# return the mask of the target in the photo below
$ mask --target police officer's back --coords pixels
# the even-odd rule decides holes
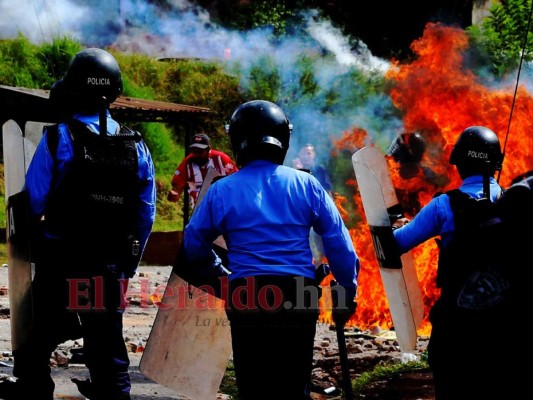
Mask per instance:
[[[503,156],[498,136],[491,130],[483,126],[471,126],[461,133],[450,154],[450,164],[455,165],[463,182],[459,188],[434,197],[410,222],[393,231],[396,241],[402,253],[433,237],[437,237],[440,251],[437,278],[440,295],[430,312],[432,330],[428,348],[428,360],[433,373],[437,400],[488,399],[514,398],[522,390],[516,379],[521,373],[512,352],[505,348],[502,339],[502,331],[516,320],[517,300],[523,285],[517,277],[523,263],[517,262],[518,249],[513,249],[512,243],[523,243],[515,227],[526,202],[531,201],[530,190],[509,190],[509,196],[500,188],[494,174],[502,168]],[[402,225],[406,221],[397,221],[394,225]]]
[[[154,167],[149,151],[139,134],[119,124],[110,115],[109,106],[122,92],[121,71],[115,58],[108,52],[95,48],[88,48],[76,54],[64,76],[52,86],[50,100],[63,121],[46,128],[28,170],[25,182],[30,204],[30,214],[35,236],[32,250],[38,251],[32,288],[33,304],[33,325],[26,343],[14,352],[14,375],[19,379],[7,391],[0,390],[0,398],[14,398],[53,399],[54,383],[50,376],[49,358],[56,345],[67,339],[83,337],[85,359],[91,380],[80,384],[81,393],[92,399],[130,399],[129,359],[122,334],[123,298],[128,279],[135,273],[155,218],[155,196]]]
[[[211,253],[212,243],[220,234],[226,239],[230,271],[227,313],[231,326],[233,353],[239,396],[242,400],[285,399],[310,399],[308,384],[311,376],[314,338],[318,313],[318,290],[309,242],[309,232],[312,227],[323,237],[325,253],[335,276],[344,290],[346,302],[350,303],[348,318],[354,313],[359,261],[348,232],[333,201],[317,179],[308,173],[283,165],[289,145],[292,126],[284,112],[276,104],[262,100],[254,100],[238,106],[232,115],[227,128],[239,170],[214,183],[196,209],[184,233],[185,253],[191,261],[201,260]],[[277,371],[277,385],[271,386],[271,371]]]

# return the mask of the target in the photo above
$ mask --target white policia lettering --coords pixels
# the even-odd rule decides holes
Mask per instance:
[[[108,78],[100,77],[102,78],[94,77],[88,77],[87,80],[87,84],[91,85],[102,86],[107,86],[111,85],[110,79]]]
[[[489,158],[488,153],[482,152],[478,152],[471,150],[469,150],[467,155],[468,157],[473,158],[480,159],[484,159],[488,160]]]

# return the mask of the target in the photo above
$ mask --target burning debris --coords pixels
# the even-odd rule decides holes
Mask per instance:
[[[533,168],[533,137],[529,134],[532,130],[533,97],[525,85],[519,86],[512,123],[512,129],[506,137],[513,100],[513,87],[496,87],[487,83],[467,69],[466,54],[468,50],[468,41],[464,30],[430,22],[426,27],[423,37],[413,43],[411,47],[419,55],[416,60],[408,64],[394,64],[386,74],[391,86],[390,96],[395,106],[404,113],[403,120],[404,129],[409,132],[420,132],[425,142],[425,151],[417,163],[422,167],[408,177],[401,173],[401,161],[390,157],[388,161],[392,178],[400,201],[410,218],[438,192],[443,192],[459,185],[459,178],[454,169],[449,169],[447,161],[453,144],[464,127],[481,124],[488,126],[498,134],[502,143],[507,139],[506,160],[503,167],[500,183],[506,188],[514,177]],[[376,326],[386,329],[393,328],[368,229],[363,218],[361,223],[352,228],[351,233],[363,267],[359,282],[358,310],[351,324],[364,330]],[[440,293],[435,284],[438,251],[436,243],[429,241],[413,250],[419,280],[423,293],[425,309],[425,318],[419,329],[419,334],[429,334],[432,329],[426,316]],[[380,146],[382,137],[359,126],[343,132],[343,137],[335,142],[337,151],[349,150],[353,152],[367,144]],[[359,213],[364,213],[360,198],[357,194],[353,199]],[[355,180],[346,183],[356,187]],[[338,199],[338,204],[347,199]]]

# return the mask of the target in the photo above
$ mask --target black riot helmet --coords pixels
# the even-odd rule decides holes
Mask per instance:
[[[71,106],[69,103],[69,99],[67,98],[64,86],[63,79],[59,79],[59,80],[55,82],[51,88],[49,95],[49,99],[52,109],[56,114],[61,119],[68,116],[70,111],[71,112],[76,110],[71,110]]]
[[[472,126],[465,129],[460,135],[452,150],[449,161],[451,165],[456,165],[462,179],[474,175],[485,175],[494,176],[495,172],[501,170],[503,160],[503,156],[499,140],[496,134],[489,128],[482,126]]]
[[[409,164],[414,163],[419,163],[422,159],[424,153],[426,149],[426,142],[422,135],[418,132],[407,132],[399,134],[390,146],[387,152],[389,154],[393,157],[396,162]]]
[[[284,161],[289,145],[292,126],[288,118],[279,106],[271,102],[263,100],[252,100],[241,105],[234,111],[226,128],[230,138],[232,149],[238,165],[243,166],[253,160],[260,159],[268,160],[281,165]]]
[[[56,91],[61,94],[62,99],[66,99],[71,108],[77,108],[93,110],[101,107],[104,98],[107,105],[111,104],[122,93],[123,87],[119,65],[113,55],[106,51],[98,48],[87,48],[77,53],[72,60],[62,80],[58,81],[54,86],[57,86]]]

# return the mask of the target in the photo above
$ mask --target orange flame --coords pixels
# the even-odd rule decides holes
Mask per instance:
[[[428,23],[421,38],[410,46],[419,58],[407,65],[394,62],[386,77],[390,83],[390,96],[395,106],[402,112],[405,131],[417,131],[423,133],[428,145],[418,171],[408,180],[400,176],[398,164],[393,159],[388,159],[390,173],[397,192],[399,202],[406,209],[406,216],[411,217],[439,191],[443,192],[460,185],[460,177],[448,162],[451,149],[459,134],[467,127],[475,125],[487,126],[497,133],[503,146],[510,125],[505,151],[505,157],[500,183],[504,187],[508,186],[513,178],[533,168],[533,97],[523,85],[518,88],[512,118],[512,126],[509,122],[515,87],[497,89],[484,86],[476,75],[464,66],[464,53],[468,48],[468,38],[463,30],[434,23]],[[362,270],[359,277],[358,310],[348,325],[366,329],[376,326],[387,329],[393,328],[391,318],[361,200],[358,192],[352,200],[363,219],[350,230],[354,245],[361,260]],[[426,316],[440,293],[435,283],[438,257],[438,250],[435,241],[431,240],[412,250],[424,301],[425,313],[424,321],[419,328],[419,334],[428,335],[432,329]],[[371,142],[365,130],[356,126],[343,133],[343,138],[335,142],[336,149],[332,155],[337,156],[337,150],[347,149],[353,152]],[[338,207],[344,211],[344,198],[337,196],[335,200]],[[321,311],[321,321],[331,322],[331,316]],[[348,180],[346,184],[356,187],[356,180]]]
[[[410,45],[419,58],[410,64],[402,65],[396,63],[386,74],[392,85],[390,95],[395,106],[404,112],[403,123],[407,131],[423,131],[427,140],[433,145],[432,152],[433,158],[426,157],[425,164],[435,170],[446,170],[449,166],[447,160],[459,133],[469,126],[476,125],[487,126],[497,133],[502,144],[505,142],[513,102],[514,86],[497,89],[484,86],[478,77],[464,67],[464,53],[467,49],[468,39],[463,30],[429,22],[422,37]],[[531,117],[533,110],[533,97],[522,84],[518,89],[514,107],[511,128],[507,140],[505,160],[500,183],[507,187],[512,178],[530,169],[533,163],[533,155],[531,151],[533,147],[533,121]],[[459,184],[458,177],[453,175],[449,187],[455,187]]]

